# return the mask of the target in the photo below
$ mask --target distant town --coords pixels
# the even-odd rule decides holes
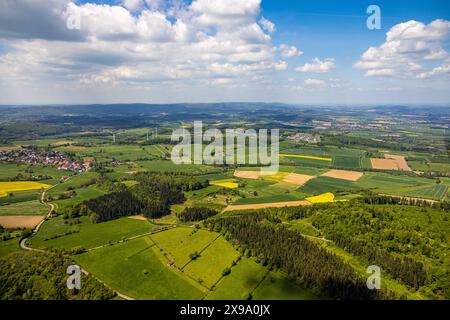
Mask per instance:
[[[81,161],[72,159],[70,155],[60,152],[39,150],[32,148],[22,148],[18,150],[0,151],[0,163],[14,163],[19,164],[40,165],[56,167],[59,170],[69,171],[81,173],[89,170],[92,164],[91,161]]]

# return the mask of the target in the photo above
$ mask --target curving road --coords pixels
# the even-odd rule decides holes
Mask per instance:
[[[26,241],[37,233],[44,222],[52,217],[52,213],[54,212],[55,206],[54,204],[45,201],[45,196],[46,192],[58,185],[55,185],[45,190],[44,190],[41,196],[41,202],[46,205],[50,208],[46,218],[41,221],[35,228],[30,236],[23,238],[20,242],[20,246],[23,250],[39,252],[43,253],[46,251],[42,249],[33,248],[26,245]],[[119,292],[110,287],[101,281],[97,278],[95,279],[110,289],[118,296],[123,299],[128,300],[135,300],[134,298],[130,297]],[[90,275],[87,271],[81,268],[81,272],[86,275]],[[70,177],[64,181],[67,182],[70,178]]]

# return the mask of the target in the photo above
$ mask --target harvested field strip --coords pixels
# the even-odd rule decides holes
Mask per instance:
[[[301,186],[310,180],[316,178],[313,176],[305,175],[301,174],[291,173],[284,177],[283,181],[289,183],[299,186]]]
[[[250,204],[246,205],[231,205],[227,207],[223,212],[232,211],[248,210],[259,209],[277,207],[277,208],[282,207],[306,206],[311,205],[311,203],[303,200],[301,201],[278,202],[272,203]]]
[[[243,171],[237,170],[234,172],[234,176],[239,178],[250,179],[259,179],[261,176],[261,172],[259,171]]]
[[[0,225],[4,227],[5,228],[11,229],[22,228],[32,229],[38,225],[44,218],[44,216],[0,216]]]
[[[328,161],[332,162],[332,158],[321,157],[317,156],[302,155],[292,154],[279,154],[280,157],[298,158],[309,159],[315,160]]]
[[[363,175],[363,173],[361,172],[342,170],[331,170],[321,175],[322,176],[328,177],[345,180],[352,181],[356,181],[360,179]]]

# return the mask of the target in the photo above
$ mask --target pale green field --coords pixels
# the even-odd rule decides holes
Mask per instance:
[[[22,216],[29,215],[46,215],[49,211],[49,207],[44,204],[40,203],[38,200],[22,202],[6,205],[0,205],[0,216],[19,216],[24,215]]]
[[[230,268],[234,262],[238,259],[239,253],[223,238],[219,236],[213,243],[200,253],[200,257],[192,261],[185,266],[182,270],[197,280],[201,279],[200,282],[210,288],[222,277],[222,271],[226,268]]]
[[[28,241],[29,245],[36,248],[50,248],[71,249],[82,247],[87,249],[122,240],[122,239],[145,234],[161,228],[146,221],[129,219],[130,218],[122,218],[96,224],[91,223],[87,217],[82,217],[78,219],[81,223],[72,225],[66,224],[62,216],[60,216],[49,220],[44,223],[37,234]],[[74,223],[77,219],[68,220]]]
[[[182,268],[191,260],[189,255],[195,251],[200,252],[215,239],[220,235],[203,230],[197,230],[194,234],[195,228],[175,228],[152,235],[151,237],[158,247],[162,248],[164,252],[168,254],[169,258],[173,260],[178,267]]]
[[[159,252],[151,242],[144,238],[140,238],[112,246],[106,247],[73,257],[82,267],[109,286],[122,293],[138,299],[174,300],[181,299],[200,299],[203,295],[202,291],[185,279],[178,272],[167,267]]]

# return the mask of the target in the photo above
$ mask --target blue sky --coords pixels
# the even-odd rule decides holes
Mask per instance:
[[[88,103],[133,102],[165,103],[176,102],[257,101],[310,104],[450,103],[450,59],[449,55],[450,15],[450,1],[443,0],[415,1],[350,1],[210,0],[127,0],[91,1],[51,0],[44,3],[37,0],[20,0],[0,10],[0,103]],[[373,4],[380,6],[382,29],[370,30],[366,27],[367,7]],[[68,30],[66,21],[75,14],[80,18],[80,28]]]

